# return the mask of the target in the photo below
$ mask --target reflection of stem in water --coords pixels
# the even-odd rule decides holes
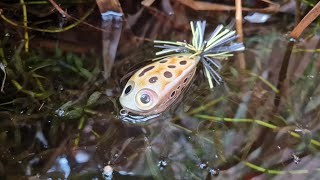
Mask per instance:
[[[104,32],[103,33],[103,42],[102,40],[103,47],[102,45],[103,54],[104,74],[103,74],[106,79],[110,76],[111,72],[114,62],[120,37],[121,36],[122,24],[121,20],[114,20],[110,19],[102,22],[102,28],[108,31]]]
[[[298,174],[306,174],[311,172],[308,170],[300,169],[302,170],[290,170],[286,171],[276,170],[267,169],[260,166],[254,164],[247,161],[242,161],[244,160],[240,161],[247,166],[257,171],[269,174],[279,175],[282,174],[293,174],[291,175]],[[320,171],[320,168],[317,168],[314,170],[319,171]]]
[[[282,88],[284,84],[285,78],[286,80],[288,65],[289,65],[289,61],[293,47],[295,41],[294,39],[290,39],[289,43],[288,43],[284,58],[283,59],[283,60],[279,74],[278,82],[277,87],[278,90],[280,90],[279,93],[277,93],[274,100],[275,110],[275,112],[280,103],[280,99],[283,94],[283,92]]]
[[[192,115],[208,109],[210,107],[215,105],[225,99],[227,97],[222,96],[218,98],[211,101],[204,105],[199,106],[199,107],[194,109],[187,113],[188,115]],[[172,120],[172,122],[174,122],[180,119],[179,117],[174,117]]]
[[[239,119],[233,118],[215,117],[213,116],[203,115],[198,114],[194,116],[201,119],[203,119],[211,121],[221,121],[237,123],[255,123],[262,126],[266,127],[270,129],[277,130],[279,127],[270,123],[261,120],[251,119]],[[291,131],[287,131],[291,136],[296,138],[301,139],[301,135],[298,134],[298,133]],[[320,142],[316,140],[313,139],[309,142],[313,145],[317,147],[320,147]]]
[[[147,162],[149,166],[149,169],[153,177],[158,180],[162,180],[163,178],[159,172],[159,170],[155,167],[157,167],[156,164],[157,164],[155,160],[153,158],[154,155],[153,154],[152,147],[149,142],[149,141],[146,136],[145,138],[145,142],[146,150],[145,150]]]

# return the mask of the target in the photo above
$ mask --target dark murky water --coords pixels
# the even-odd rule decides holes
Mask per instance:
[[[281,94],[279,107],[273,106],[279,92],[277,87],[279,73],[287,42],[285,34],[293,27],[293,18],[286,14],[275,14],[268,23],[260,24],[244,23],[244,29],[246,70],[238,70],[236,56],[224,61],[221,75],[225,82],[211,91],[200,70],[188,91],[172,108],[156,118],[145,123],[132,124],[121,121],[118,115],[120,108],[118,98],[127,79],[120,80],[130,72],[141,67],[154,57],[155,50],[150,40],[156,39],[171,40],[189,40],[191,34],[188,28],[190,19],[207,19],[211,30],[219,22],[227,25],[233,14],[225,13],[213,18],[206,11],[198,14],[180,5],[174,5],[176,16],[165,19],[161,16],[152,14],[152,10],[144,10],[140,16],[129,15],[126,22],[110,22],[102,23],[101,28],[107,32],[97,31],[82,25],[70,31],[54,34],[31,33],[29,53],[24,53],[23,32],[2,21],[0,58],[5,66],[1,72],[1,80],[6,75],[3,92],[0,97],[0,179],[112,179],[193,179],[289,179],[315,179],[319,178],[320,120],[320,95],[319,28],[314,25],[307,29],[302,39],[295,44],[291,57],[287,77]],[[91,23],[100,28],[100,17],[95,13],[89,17]]]

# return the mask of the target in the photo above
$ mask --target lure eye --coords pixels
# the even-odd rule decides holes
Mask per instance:
[[[140,98],[140,101],[144,104],[146,104],[150,102],[150,96],[147,94],[142,94]]]
[[[134,82],[133,81],[129,81],[127,84],[127,85],[124,90],[124,95],[127,95],[133,90],[134,86]]]
[[[135,101],[138,108],[142,110],[148,110],[154,107],[155,106],[157,102],[156,102],[158,98],[157,94],[153,91],[149,89],[142,89],[136,94]]]

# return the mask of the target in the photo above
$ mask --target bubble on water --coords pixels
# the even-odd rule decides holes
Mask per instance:
[[[302,130],[297,128],[298,129],[293,130],[296,132],[302,132]]]
[[[105,180],[111,180],[113,175],[113,168],[109,165],[108,165],[104,167],[103,170],[102,174]]]
[[[65,116],[65,112],[64,109],[58,109],[57,111],[56,109],[56,114],[60,117],[64,117]]]
[[[64,89],[65,88],[61,85],[58,85],[57,89],[60,91],[63,91]]]
[[[208,166],[208,162],[204,163],[199,164],[199,168],[202,169],[206,169]]]
[[[291,157],[292,157],[295,164],[297,164],[301,162],[301,160],[298,156],[293,153],[292,152]]]
[[[83,151],[78,151],[75,156],[75,159],[77,163],[85,163],[89,161],[90,157],[90,156],[87,152]]]
[[[113,90],[114,89],[106,89],[105,94],[108,96],[113,96],[114,95]]]
[[[307,75],[307,78],[312,79],[314,78],[314,75]]]
[[[157,166],[158,166],[160,170],[163,170],[168,164],[165,160],[161,160],[159,161]]]
[[[220,172],[220,170],[219,169],[211,168],[209,170],[210,175],[213,176],[218,176]]]

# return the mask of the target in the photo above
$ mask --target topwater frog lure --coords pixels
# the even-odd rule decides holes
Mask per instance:
[[[123,120],[133,122],[138,122],[145,121],[154,117],[168,108],[186,88],[190,83],[195,74],[199,61],[203,66],[205,75],[208,80],[210,88],[213,88],[213,80],[218,84],[223,80],[216,71],[222,69],[219,60],[234,55],[230,52],[241,51],[245,49],[242,43],[232,43],[237,37],[236,32],[223,27],[223,25],[218,26],[205,41],[205,31],[206,21],[198,21],[196,22],[190,22],[193,37],[191,44],[184,42],[159,41],[159,40],[154,41],[155,47],[163,49],[155,54],[164,56],[155,59],[157,61],[142,68],[135,73],[128,81],[120,97],[120,103],[123,108],[120,112]],[[132,116],[127,114],[130,112],[139,116]]]

